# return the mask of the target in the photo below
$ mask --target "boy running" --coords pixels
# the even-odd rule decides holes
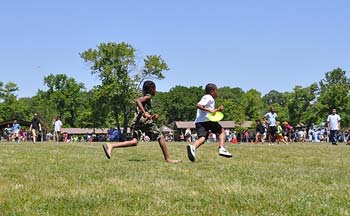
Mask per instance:
[[[224,146],[225,138],[225,132],[221,125],[217,122],[213,122],[208,119],[209,113],[214,113],[218,111],[223,111],[223,105],[215,109],[215,99],[218,95],[217,90],[217,85],[210,83],[206,85],[205,90],[206,93],[197,104],[197,114],[195,122],[197,133],[199,138],[195,141],[193,145],[189,144],[187,148],[188,157],[190,161],[194,162],[195,160],[196,149],[200,147],[207,139],[209,134],[209,131],[216,134],[219,134],[219,155],[225,157],[232,157],[232,154],[228,152]]]
[[[161,133],[155,122],[155,121],[159,116],[156,114],[151,114],[152,103],[152,98],[156,93],[156,87],[154,82],[150,81],[145,81],[143,85],[143,96],[137,99],[136,100],[137,109],[133,121],[131,125],[132,139],[127,141],[122,142],[108,143],[106,145],[102,145],[107,158],[110,159],[112,151],[115,148],[130,147],[137,146],[138,142],[140,139],[143,133],[153,139],[156,138],[158,141],[164,157],[165,161],[169,163],[175,163],[182,162],[179,160],[171,160],[168,151],[164,138]]]

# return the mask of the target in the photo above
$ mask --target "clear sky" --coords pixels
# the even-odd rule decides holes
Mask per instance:
[[[141,64],[145,55],[161,55],[171,69],[165,73],[166,79],[156,82],[159,91],[167,91],[176,85],[191,86],[203,86],[209,82],[216,83],[218,87],[228,86],[241,88],[245,91],[253,88],[265,94],[273,89],[279,91],[291,91],[297,84],[305,87],[324,78],[325,73],[339,67],[349,72],[350,66],[350,0],[219,0],[179,0],[175,1],[153,0],[102,0],[98,1],[80,0],[62,0],[58,1],[36,0],[12,0],[2,1],[0,9],[0,81],[6,83],[10,81],[17,83],[19,87],[18,97],[34,96],[38,89],[45,89],[43,78],[51,73],[55,74],[64,73],[80,82],[83,82],[88,90],[99,83],[98,79],[90,73],[89,68],[80,57],[80,53],[103,42],[127,42],[137,49],[138,60]]]

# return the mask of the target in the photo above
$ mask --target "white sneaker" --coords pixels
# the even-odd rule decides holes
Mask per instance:
[[[231,153],[227,151],[225,147],[219,147],[219,155],[225,157],[229,158],[233,156],[232,155]]]
[[[195,151],[196,151],[195,147],[189,144],[187,147],[187,151],[189,160],[193,162],[195,161]]]

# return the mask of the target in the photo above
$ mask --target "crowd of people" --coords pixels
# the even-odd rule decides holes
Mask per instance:
[[[264,119],[260,120],[256,120],[255,129],[247,129],[238,133],[234,130],[232,131],[228,129],[225,130],[226,136],[226,141],[236,142],[250,142],[255,144],[262,143],[267,143],[271,145],[282,143],[287,144],[295,142],[330,142],[334,145],[336,145],[340,142],[344,142],[350,145],[350,129],[341,130],[340,125],[340,121],[341,119],[335,108],[332,109],[331,113],[327,118],[327,123],[319,126],[315,125],[310,127],[302,125],[294,127],[287,122],[282,122],[277,121],[277,114],[272,107],[269,112],[264,115]]]
[[[286,121],[282,122],[277,121],[277,114],[274,108],[272,107],[269,112],[264,115],[264,118],[255,121],[255,128],[248,128],[239,130],[232,128],[225,128],[225,142],[240,143],[267,144],[272,145],[281,143],[286,144],[297,142],[330,142],[335,146],[339,142],[343,142],[350,145],[350,128],[341,130],[340,127],[340,121],[341,119],[334,107],[327,119],[327,124],[316,125],[312,126],[298,125],[293,127],[291,124]],[[179,141],[194,142],[197,138],[197,133],[188,128],[185,132],[185,136],[181,131]],[[217,138],[215,133],[209,133],[207,142],[216,142]]]

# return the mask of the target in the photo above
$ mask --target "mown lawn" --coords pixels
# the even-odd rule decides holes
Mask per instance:
[[[186,143],[168,143],[169,151],[173,158],[184,160],[179,164],[168,164],[164,162],[157,143],[141,143],[138,147],[117,149],[113,152],[111,161],[105,158],[100,143],[55,144],[51,143],[21,143],[17,145],[13,143],[0,142],[0,215],[350,215],[350,146],[308,143],[300,143],[270,146],[266,145],[240,144],[234,145],[227,143],[228,148],[235,156],[230,159],[217,156],[217,146],[213,143],[203,145],[197,152],[197,161],[193,163],[187,160]]]

